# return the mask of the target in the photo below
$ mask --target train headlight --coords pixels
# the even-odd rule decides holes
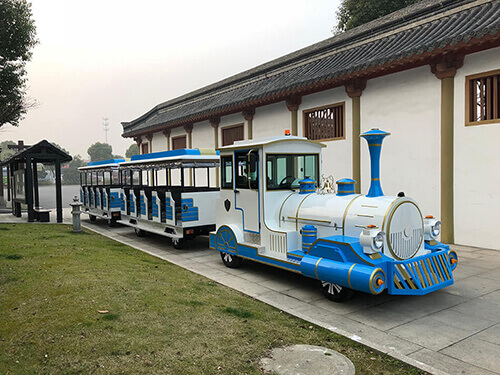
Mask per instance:
[[[439,235],[441,231],[441,227],[442,223],[438,220],[433,217],[434,216],[429,215],[424,218],[424,240],[428,241],[435,240]]]
[[[363,247],[363,252],[366,254],[373,254],[381,251],[384,245],[385,241],[385,232],[380,231],[378,227],[374,225],[368,225],[363,231],[360,236],[360,243]]]
[[[376,236],[373,239],[373,247],[378,250],[379,250],[383,247],[384,241],[384,239],[383,232],[378,232]]]

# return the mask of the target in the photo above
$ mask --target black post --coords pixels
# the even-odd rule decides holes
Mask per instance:
[[[0,192],[0,197],[4,198],[4,189],[3,172],[3,166],[0,165],[0,181],[1,185]],[[3,202],[3,199],[2,200]]]
[[[57,223],[62,223],[63,219],[62,210],[62,197],[61,176],[61,163],[59,159],[55,161],[56,177],[56,205],[57,219]]]
[[[10,201],[11,201],[11,167],[9,164],[7,167],[7,200]]]
[[[39,191],[38,180],[37,165],[37,161],[33,162],[33,180],[34,200],[34,204],[36,208],[40,207],[39,198]]]
[[[25,179],[25,194],[28,211],[28,222],[34,222],[34,217],[35,217],[34,213],[33,202],[33,181],[32,162],[31,158],[27,156],[26,160]]]

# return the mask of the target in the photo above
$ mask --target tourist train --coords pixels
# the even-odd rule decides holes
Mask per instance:
[[[446,245],[437,241],[442,223],[431,215],[423,216],[416,202],[402,192],[395,196],[384,196],[380,181],[380,156],[383,139],[390,134],[375,128],[361,135],[368,143],[371,161],[371,184],[367,195],[355,193],[355,180],[345,178],[334,182],[332,178],[321,178],[321,150],[324,145],[301,137],[287,135],[265,139],[240,141],[211,152],[200,150],[178,150],[134,156],[130,162],[115,160],[82,167],[82,202],[90,217],[104,217],[112,224],[116,222],[134,227],[139,236],[148,231],[170,237],[175,247],[181,247],[185,240],[200,234],[209,234],[209,247],[220,252],[223,263],[228,267],[236,268],[246,259],[295,272],[317,280],[325,296],[334,301],[344,301],[352,297],[355,290],[377,295],[386,290],[389,294],[406,295],[423,295],[453,284],[453,272],[458,262],[457,254]],[[220,188],[210,187],[210,171],[220,173]],[[113,184],[114,178],[98,177],[104,170],[111,176],[118,170],[119,195]],[[203,186],[196,185],[200,168],[207,169]],[[177,185],[172,177],[173,171],[178,171]],[[186,185],[186,170],[192,184]],[[109,181],[109,187],[95,185]],[[116,203],[122,208],[117,214]],[[157,175],[164,172],[163,180]]]

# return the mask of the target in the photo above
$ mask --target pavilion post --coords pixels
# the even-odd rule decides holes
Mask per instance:
[[[32,163],[32,159],[29,157],[26,158],[25,181],[25,195],[28,212],[28,222],[34,222],[35,214],[34,216],[33,197],[33,180]]]
[[[55,162],[56,180],[56,205],[57,219],[57,223],[62,223],[63,221],[62,208],[62,197],[61,176],[61,162],[58,158]]]
[[[35,160],[33,163],[33,181],[34,201],[34,206],[38,208],[39,206],[40,208],[39,195],[38,176],[37,167],[37,163]]]

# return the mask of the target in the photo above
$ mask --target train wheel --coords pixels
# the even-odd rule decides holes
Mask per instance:
[[[172,240],[172,244],[175,249],[180,249],[184,248],[185,244],[185,240],[184,238],[172,237],[171,242]]]
[[[92,215],[89,215],[89,218],[91,222],[92,222],[96,221],[96,216]]]
[[[108,219],[108,226],[111,227],[115,227],[116,225],[116,219]]]
[[[143,237],[147,234],[146,233],[144,230],[137,228],[135,228],[135,232],[138,237]]]
[[[221,252],[220,254],[223,262],[226,267],[233,268],[237,268],[241,266],[242,262],[242,258],[239,257],[232,254],[226,253]]]
[[[350,299],[354,296],[354,290],[330,282],[320,281],[320,286],[324,296],[328,299],[337,302],[342,302],[346,301]]]

